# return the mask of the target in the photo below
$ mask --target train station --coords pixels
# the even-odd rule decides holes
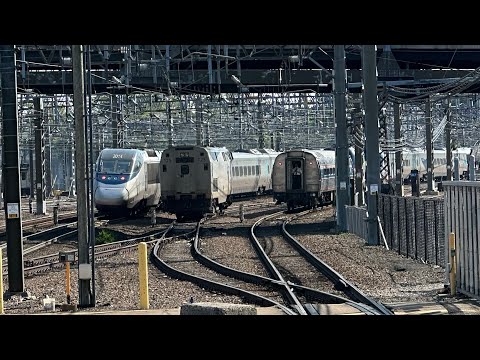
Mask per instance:
[[[480,152],[478,117],[480,110],[480,45],[0,45],[1,170],[0,263],[0,315],[473,315],[480,314]]]

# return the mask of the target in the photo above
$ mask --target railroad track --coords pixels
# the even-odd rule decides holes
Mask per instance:
[[[380,314],[387,315],[393,315],[393,313],[382,304],[370,298],[356,287],[345,279],[344,277],[331,267],[320,259],[307,249],[286,230],[286,225],[290,222],[299,217],[310,212],[309,210],[293,216],[289,219],[284,221],[282,225],[282,233],[290,245],[294,248],[312,265],[321,273],[334,283],[335,289],[342,291],[350,299],[358,303],[366,305],[377,310]]]
[[[22,221],[22,229],[27,229],[32,228],[36,226],[54,222],[53,221],[53,215],[44,215],[37,218],[25,220]],[[58,220],[63,221],[67,220],[71,218],[76,218],[77,211],[68,211],[70,212],[65,212],[58,215]],[[0,225],[0,237],[5,236],[6,227],[5,225]]]
[[[99,245],[95,245],[95,260],[99,260],[122,253],[133,251],[136,251],[136,246],[143,241],[151,244],[168,232],[173,227],[174,221],[165,229],[163,229],[145,236],[142,236],[107,244]],[[58,253],[53,254],[31,259],[24,260],[24,271],[25,275],[31,275],[39,273],[43,273],[52,270],[65,268],[65,264],[59,261]],[[2,271],[4,276],[8,274],[8,269],[4,258],[4,263]],[[75,258],[78,259],[78,250],[71,252],[75,253]],[[77,260],[70,264],[73,265],[77,264]]]
[[[234,286],[227,284],[223,278],[217,274],[207,273],[208,278],[197,274],[201,271],[195,271],[195,276],[192,271],[188,272],[180,269],[180,264],[187,260],[175,258],[168,261],[161,257],[160,253],[166,245],[175,241],[174,237],[167,239],[161,239],[157,241],[151,253],[150,259],[157,268],[166,274],[174,278],[191,282],[210,291],[239,296],[248,302],[263,306],[277,306],[283,310],[286,314],[295,314],[295,312],[279,302],[273,299],[248,290],[240,287],[238,283]],[[193,244],[198,243],[200,228],[205,219],[197,222],[193,231],[195,234]],[[175,267],[171,265],[175,263]],[[205,269],[201,272],[205,273]],[[262,291],[258,289],[256,291]],[[271,291],[269,288],[267,291]]]
[[[158,240],[151,254],[151,261],[162,271],[172,277],[194,283],[213,292],[219,292],[239,296],[248,302],[264,306],[276,306],[280,308],[287,314],[317,315],[318,313],[310,303],[298,299],[296,293],[310,301],[314,300],[324,303],[347,304],[367,314],[381,314],[378,310],[366,304],[353,301],[337,295],[296,284],[284,279],[271,261],[267,260],[270,277],[261,276],[237,270],[219,263],[200,253],[200,240],[199,233],[203,220],[196,224],[195,236],[190,247],[191,255],[194,259],[205,267],[215,272],[231,278],[239,280],[280,293],[284,301],[260,295],[255,291],[244,290],[244,286],[237,283],[232,285],[232,281],[226,281],[214,275],[207,273],[207,276],[198,276],[199,271],[187,271],[180,269],[179,264],[188,261],[184,259],[179,259],[167,261],[160,254],[167,242]],[[251,234],[255,237],[253,230],[261,221],[284,213],[283,211],[272,214],[261,219],[252,227]],[[263,258],[269,259],[264,253]]]

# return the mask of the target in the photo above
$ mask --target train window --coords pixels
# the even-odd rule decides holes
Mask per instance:
[[[169,158],[169,153],[166,153],[166,158]]]
[[[247,166],[243,166],[244,170],[243,168],[244,172],[244,176],[247,176],[248,174]]]
[[[22,177],[21,179],[24,180],[26,180],[26,172],[23,172],[21,173]]]
[[[105,161],[103,162],[102,171],[105,172],[109,172],[121,174],[130,173],[131,169],[131,162],[129,161]]]
[[[204,164],[204,170],[207,171],[208,171],[208,164]]]
[[[248,175],[251,175],[251,166],[249,166],[247,167]]]
[[[243,176],[243,167],[242,166],[238,167],[240,168],[240,176]]]
[[[100,160],[100,165],[99,172],[108,173],[113,172],[115,164],[115,161],[111,160],[102,160],[101,162]]]
[[[201,151],[200,156],[203,157],[204,155],[203,151],[202,153]]]
[[[259,175],[260,170],[260,166],[258,165],[256,165],[256,175]]]
[[[162,170],[164,172],[168,171],[167,170],[167,166],[165,165],[163,165]]]
[[[226,160],[227,162],[227,157],[225,153],[223,152],[222,151],[222,156],[225,162]]]
[[[218,178],[214,178],[213,180],[213,184],[214,190],[218,190]]]
[[[181,174],[184,175],[189,174],[189,165],[181,165]]]
[[[116,172],[120,174],[127,173],[130,171],[130,162],[126,163],[120,163],[120,161],[117,165],[117,167]],[[132,177],[136,175],[140,170],[141,166],[141,164],[139,160],[137,160],[134,167],[132,174]]]
[[[218,160],[218,153],[213,151],[211,151],[210,154],[213,160]]]
[[[240,176],[239,168],[237,167],[235,167],[235,172],[236,176]]]
[[[135,164],[134,172],[136,172],[140,170],[141,166],[141,165],[140,161],[137,160]],[[131,164],[127,163],[125,167],[121,170],[125,170],[127,173],[129,170],[129,165]]]

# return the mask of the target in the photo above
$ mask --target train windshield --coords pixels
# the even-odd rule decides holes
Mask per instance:
[[[97,169],[97,173],[120,174],[131,174],[133,166],[135,163],[136,154],[134,153],[131,154],[127,153],[105,153],[107,154],[102,154],[99,160]]]

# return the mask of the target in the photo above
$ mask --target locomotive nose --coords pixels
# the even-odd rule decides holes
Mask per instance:
[[[108,188],[98,187],[95,192],[95,204],[114,206],[118,206],[125,205],[128,201],[129,197],[129,193],[127,189],[123,188]]]

